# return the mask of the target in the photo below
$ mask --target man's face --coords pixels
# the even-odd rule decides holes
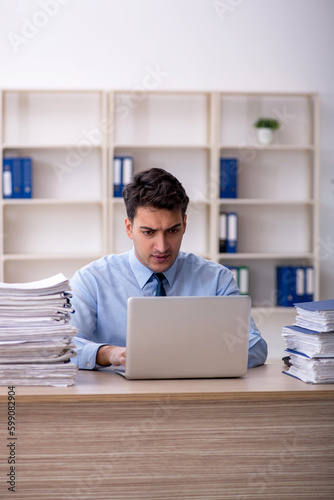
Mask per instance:
[[[137,211],[132,225],[128,218],[125,219],[125,226],[127,234],[133,241],[136,255],[139,261],[154,272],[163,272],[167,270],[172,266],[176,259],[178,254],[186,227],[186,221],[187,215],[183,218],[180,210],[171,211],[166,209],[156,209],[148,207],[139,207]]]

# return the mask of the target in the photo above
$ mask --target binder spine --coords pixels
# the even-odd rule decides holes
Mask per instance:
[[[22,176],[21,159],[19,158],[13,158],[12,161],[12,187],[13,193],[12,198],[22,198]]]
[[[220,226],[219,227],[219,252],[221,253],[225,253],[226,251],[227,230],[227,214],[225,213],[220,213],[220,217],[219,222]]]
[[[277,275],[277,305],[284,307],[289,307],[293,306],[294,299],[293,290],[293,281],[292,266],[278,266],[276,271]]]
[[[305,284],[306,286],[305,279],[305,268],[303,267],[298,267],[296,271],[296,300],[300,302],[304,300],[305,290]]]
[[[226,253],[236,253],[237,251],[237,243],[238,221],[238,217],[237,213],[231,212],[227,214],[227,234],[226,249]]]
[[[32,198],[32,162],[31,158],[22,158],[21,161],[22,186],[22,198]]]
[[[305,301],[313,301],[314,299],[314,268],[310,266],[305,268]]]
[[[122,166],[123,160],[122,162],[122,157],[114,157],[113,164],[113,177],[114,197],[118,198],[122,196]]]
[[[237,198],[237,185],[238,163],[238,158],[220,158],[220,198]]]
[[[3,158],[3,198],[5,199],[9,199],[13,197],[12,173],[12,159],[7,158]]]
[[[238,282],[240,293],[242,295],[249,295],[249,268],[246,266],[240,266],[238,270],[239,279]]]
[[[122,160],[122,187],[124,187],[124,186],[132,181],[133,173],[133,158],[131,157],[123,157]]]

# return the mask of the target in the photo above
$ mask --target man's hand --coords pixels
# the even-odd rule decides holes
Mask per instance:
[[[102,366],[107,366],[111,364],[115,366],[123,365],[125,368],[126,364],[126,347],[112,346],[106,345],[100,347],[97,352],[96,363]]]

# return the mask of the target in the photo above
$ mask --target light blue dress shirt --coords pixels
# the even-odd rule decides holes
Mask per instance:
[[[130,297],[154,296],[158,283],[152,275],[152,271],[143,265],[137,258],[133,248],[131,251],[117,255],[108,255],[89,264],[76,272],[71,281],[71,285],[73,296],[71,302],[75,311],[70,322],[80,330],[74,340],[77,347],[77,356],[73,358],[73,362],[81,369],[92,369],[100,367],[96,363],[97,350],[103,345],[126,346],[127,300]],[[165,277],[164,286],[167,296],[199,296],[236,295],[240,293],[231,271],[222,265],[209,261],[190,253],[179,252],[178,256],[171,268],[164,272]],[[249,347],[248,368],[264,364],[267,356],[267,345],[251,317],[249,337]]]

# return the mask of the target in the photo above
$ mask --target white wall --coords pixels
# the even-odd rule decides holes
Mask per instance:
[[[316,91],[320,93],[321,110],[321,234],[319,239],[321,262],[321,298],[334,297],[334,140],[334,67],[333,60],[334,38],[334,0],[17,0],[1,0],[0,5],[0,88],[122,88],[133,89],[144,86],[146,75],[153,70],[160,70],[159,89]]]

